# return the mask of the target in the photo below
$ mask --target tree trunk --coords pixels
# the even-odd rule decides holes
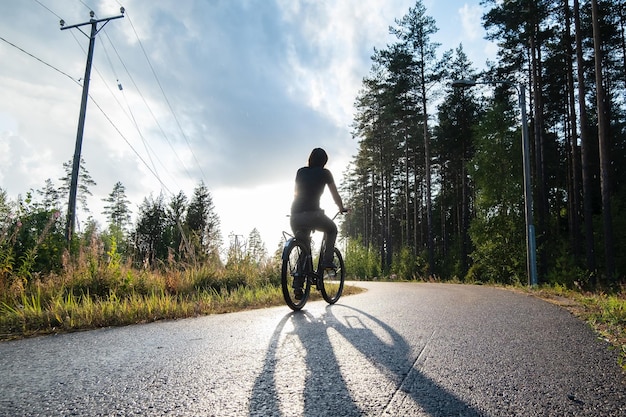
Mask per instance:
[[[615,270],[612,229],[611,198],[609,176],[610,163],[608,137],[608,128],[606,96],[603,83],[602,68],[602,46],[600,30],[598,5],[597,0],[592,0],[592,14],[595,66],[596,93],[598,120],[598,132],[600,163],[600,171],[604,235],[605,261],[605,266],[606,278],[611,283]]]
[[[579,198],[580,194],[579,173],[580,169],[579,162],[578,142],[575,103],[574,81],[573,64],[572,59],[573,55],[571,33],[571,13],[569,5],[569,0],[565,0],[564,3],[566,26],[565,32],[567,49],[566,57],[567,65],[568,101],[569,106],[568,110],[570,146],[570,198],[568,199],[569,211],[570,244],[572,248],[574,259],[578,259],[581,252],[581,245],[582,241],[580,227],[580,205]]]
[[[576,48],[577,74],[579,115],[580,119],[581,151],[581,164],[583,196],[583,214],[586,256],[586,267],[591,273],[591,284],[596,285],[595,279],[596,264],[594,244],[593,215],[592,176],[590,158],[590,140],[587,128],[588,126],[588,117],[585,102],[585,85],[584,62],[582,46],[582,35],[580,25],[580,11],[579,0],[574,0],[574,16]]]
[[[419,253],[419,249],[421,242],[418,225],[420,224],[419,220],[420,204],[421,201],[418,184],[419,184],[418,180],[417,169],[414,169],[413,173],[414,191],[415,193],[413,201],[413,244],[414,249],[413,253],[416,257]],[[417,160],[417,157],[414,159]]]
[[[424,141],[425,165],[426,204],[427,231],[428,267],[428,273],[429,277],[432,277],[434,272],[434,244],[432,218],[432,200],[431,177],[430,145],[430,141],[427,122],[428,118],[425,86],[423,84],[422,91],[423,95],[422,99],[424,123]]]
[[[407,135],[405,135],[405,185],[404,189],[405,197],[405,224],[404,231],[405,235],[403,245],[407,247],[410,243],[410,223],[409,219],[410,215],[409,207],[410,191],[409,181],[410,177],[409,170],[409,150],[408,152],[409,144],[409,139]]]
[[[430,140],[428,125],[427,100],[426,81],[424,70],[424,64],[420,68],[420,79],[422,108],[423,126],[424,151],[425,169],[426,202],[427,232],[428,267],[428,272],[429,278],[433,276],[434,272],[434,267],[435,261],[432,216],[432,196],[431,173]],[[422,58],[421,62],[425,62]]]
[[[466,172],[466,164],[465,162],[466,158],[465,154],[466,150],[464,148],[464,156],[461,169],[462,183],[462,197],[461,220],[461,234],[460,238],[461,242],[461,249],[460,258],[461,264],[461,273],[463,277],[467,274],[468,270],[469,237],[469,220],[470,208],[469,189],[468,178]]]
[[[620,20],[619,18],[620,25],[621,45],[622,55],[623,69],[626,70],[626,3],[623,2],[618,5]],[[626,84],[626,76],[624,80]]]
[[[543,131],[543,100],[542,96],[543,82],[541,62],[541,45],[537,42],[538,34],[538,22],[532,22],[532,33],[529,38],[530,46],[531,69],[532,77],[534,133],[535,167],[535,180],[537,199],[536,198],[537,220],[537,229],[538,264],[541,276],[546,276],[547,270],[546,257],[543,255],[547,229],[547,220],[549,216],[548,201],[546,186],[544,151],[545,147]]]

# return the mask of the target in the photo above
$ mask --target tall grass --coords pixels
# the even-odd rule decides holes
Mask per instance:
[[[15,337],[145,322],[233,311],[279,303],[282,298],[279,286],[280,280],[278,267],[270,264],[260,264],[245,260],[226,266],[219,264],[187,265],[163,265],[157,269],[136,269],[110,252],[104,257],[100,247],[94,245],[85,249],[73,260],[66,259],[62,273],[35,277],[28,280],[12,280],[0,288],[0,339],[7,339]]]

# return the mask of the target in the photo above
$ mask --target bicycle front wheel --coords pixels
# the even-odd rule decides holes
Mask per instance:
[[[337,248],[334,248],[333,264],[338,268],[334,271],[323,271],[322,284],[320,289],[324,300],[330,304],[336,303],[339,299],[343,291],[345,276],[345,267],[343,258],[340,252]]]
[[[307,269],[308,252],[306,246],[299,242],[294,240],[288,246],[283,256],[281,275],[281,283],[284,300],[291,309],[295,311],[302,309],[306,303],[310,294],[311,284],[306,275]]]

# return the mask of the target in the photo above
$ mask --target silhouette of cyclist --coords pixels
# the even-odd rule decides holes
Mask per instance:
[[[338,231],[336,226],[332,219],[328,217],[320,207],[320,199],[327,185],[334,201],[342,213],[347,211],[343,204],[334,181],[332,174],[328,169],[324,168],[328,160],[327,153],[321,148],[314,148],[310,155],[307,166],[300,168],[297,172],[295,182],[295,195],[291,208],[290,225],[295,235],[300,238],[308,238],[311,230],[316,230],[324,232],[326,241],[325,250],[322,255],[322,265],[324,269],[337,269],[333,262],[334,247]],[[294,282],[294,287],[303,283]]]

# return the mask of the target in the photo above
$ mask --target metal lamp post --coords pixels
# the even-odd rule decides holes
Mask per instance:
[[[516,84],[510,81],[502,80],[487,81],[483,82],[474,80],[464,79],[453,81],[451,87],[460,88],[467,88],[472,87],[478,84],[485,84],[489,85],[498,84],[503,84],[516,89],[519,99],[519,106],[521,111],[522,127],[522,149],[524,180],[525,213],[526,233],[527,267],[528,285],[533,286],[537,285],[536,246],[535,232],[533,220],[533,203],[530,170],[530,150],[525,98],[525,86],[522,84]]]

